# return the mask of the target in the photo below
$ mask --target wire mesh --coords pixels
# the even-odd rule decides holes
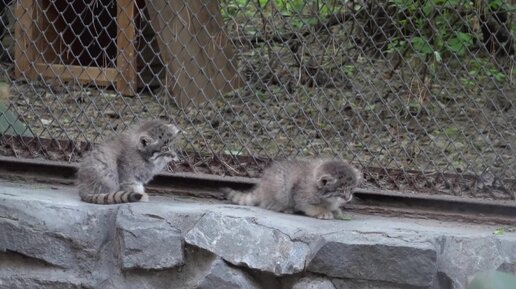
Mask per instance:
[[[417,192],[441,193],[482,198],[516,199],[516,130],[514,41],[516,26],[514,1],[491,0],[475,1],[453,0],[254,0],[194,1],[20,0],[3,3],[1,18],[1,73],[4,84],[0,106],[0,155],[76,162],[91,145],[143,118],[158,117],[177,123],[186,133],[181,146],[183,161],[171,170],[257,177],[269,160],[298,157],[335,157],[349,159],[363,169],[370,187]]]

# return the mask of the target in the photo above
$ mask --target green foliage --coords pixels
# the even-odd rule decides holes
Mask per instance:
[[[400,39],[405,39],[409,40],[413,52],[421,56],[425,56],[434,55],[434,59],[439,63],[443,56],[448,57],[452,55],[463,56],[474,44],[474,36],[469,28],[472,24],[464,21],[457,11],[468,11],[474,14],[474,7],[472,1],[462,0],[425,0],[421,1],[413,0],[389,0],[390,5],[395,7],[398,13],[396,13],[395,24],[402,33],[396,37],[390,49],[404,49],[408,43]]]
[[[461,80],[465,85],[472,84],[474,85],[476,81],[477,82],[485,81],[487,77],[489,79],[494,79],[495,81],[502,82],[506,80],[508,76],[506,72],[501,71],[497,69],[495,65],[486,60],[481,58],[477,58],[472,61],[468,66],[468,73],[470,78],[465,78]]]
[[[404,58],[412,53],[417,57],[426,61],[430,70],[435,70],[443,60],[454,59],[467,56],[475,44],[476,39],[480,39],[478,24],[480,10],[491,11],[502,9],[509,12],[514,8],[503,0],[472,1],[468,0],[388,0],[388,6],[396,11],[393,15],[394,24],[398,32],[393,35],[386,52],[405,51]],[[481,69],[472,66],[471,71],[477,77],[488,77],[500,82],[506,80],[507,76],[503,71],[485,67]],[[470,86],[473,82],[468,78],[461,79],[465,85]]]
[[[356,72],[356,67],[353,65],[343,65],[342,67],[342,71],[348,76],[353,76]]]
[[[505,229],[503,228],[497,228],[494,233],[496,235],[500,235],[498,236],[503,235],[504,235],[505,231]]]
[[[221,2],[221,14],[226,21],[232,18],[236,18],[243,17],[247,19],[261,17],[265,17],[278,16],[273,14],[273,10],[278,12],[283,16],[287,17],[289,24],[294,28],[301,28],[306,26],[315,24],[327,17],[337,12],[344,7],[345,0],[256,0],[252,1],[248,0],[225,0]]]

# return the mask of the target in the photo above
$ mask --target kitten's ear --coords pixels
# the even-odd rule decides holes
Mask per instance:
[[[317,181],[317,185],[320,190],[322,188],[329,184],[334,183],[336,180],[332,176],[328,175],[322,175]]]
[[[141,150],[145,148],[151,143],[153,142],[152,138],[148,137],[150,136],[142,135],[139,139],[138,148]]]

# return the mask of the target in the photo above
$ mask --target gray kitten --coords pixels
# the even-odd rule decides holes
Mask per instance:
[[[257,186],[250,193],[245,193],[229,190],[228,199],[234,203],[241,205],[259,206],[263,208],[275,211],[288,213],[301,212],[309,216],[324,219],[339,218],[343,216],[340,206],[352,200],[351,190],[362,182],[362,175],[360,171],[345,161],[316,159],[314,160],[297,160],[278,162],[266,169]]]
[[[175,140],[180,131],[177,127],[159,120],[148,120],[100,145],[89,153],[81,162],[77,174],[77,185],[81,199],[86,202],[100,204],[110,204],[143,201],[148,201],[148,196],[144,190],[144,185],[158,173],[164,169],[171,160],[177,160],[177,154],[174,147]]]

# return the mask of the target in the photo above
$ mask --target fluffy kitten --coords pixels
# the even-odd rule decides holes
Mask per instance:
[[[77,174],[77,185],[81,199],[86,202],[100,204],[110,204],[143,201],[148,201],[148,196],[144,190],[144,185],[163,169],[172,160],[177,160],[177,154],[174,147],[175,140],[180,131],[177,127],[159,120],[148,120],[102,144],[88,154],[81,162]]]
[[[309,216],[324,219],[338,218],[343,216],[340,206],[345,203],[351,201],[352,197],[351,189],[359,185],[362,180],[362,175],[359,170],[344,161],[315,159],[316,160],[298,160],[278,162],[266,169],[258,184],[252,191],[245,193],[229,190],[228,199],[234,203],[241,205],[259,206],[270,210],[289,213],[301,212]]]

